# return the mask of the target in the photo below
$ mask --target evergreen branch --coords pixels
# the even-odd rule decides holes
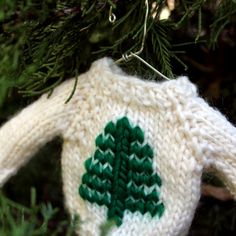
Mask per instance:
[[[187,71],[188,67],[181,59],[174,54],[173,53],[173,58],[181,65],[182,65],[185,71]]]
[[[0,21],[0,25],[4,25],[13,22],[13,23],[15,22],[24,21],[28,21],[32,20],[36,18],[36,16],[32,15],[32,13],[30,11],[25,13],[21,15],[20,12],[21,11],[16,11],[11,15],[6,18],[2,19],[2,21]],[[58,17],[56,18],[67,16],[71,14],[79,14],[80,12],[80,11],[79,7],[72,7],[74,8],[61,9],[63,10],[52,12],[50,13],[51,17]]]
[[[8,92],[13,87],[20,88],[24,95],[37,95],[43,92],[51,92],[58,83],[69,77],[74,77],[79,72],[88,66],[92,61],[101,56],[108,55],[119,58],[121,54],[138,50],[142,41],[143,20],[145,13],[144,0],[122,2],[117,0],[95,1],[79,1],[74,0],[67,2],[59,0],[53,2],[45,0],[41,1],[36,0],[26,1],[19,0],[14,3],[10,1],[0,2],[0,81],[1,85],[0,104],[4,101]],[[189,26],[188,22],[197,17],[195,41],[201,42],[201,33],[205,28],[204,21],[206,7],[209,2],[202,0],[182,0],[176,7],[176,11],[179,15],[170,19],[170,24],[164,26],[165,22],[159,21],[159,16],[166,1],[160,0],[154,10],[156,14],[155,19],[150,13],[148,28],[147,42],[153,45],[145,45],[147,54],[143,54],[145,61],[151,60],[158,63],[161,71],[169,77],[173,74],[170,59],[177,52],[171,51],[171,37],[173,30],[185,31]],[[211,14],[215,16],[211,22],[211,34],[204,38],[214,47],[222,30],[229,24],[235,22],[236,7],[234,0],[224,0],[219,5],[211,3],[215,8],[210,8]],[[112,25],[108,21],[109,6],[112,6],[117,17],[117,21]],[[83,54],[83,59],[79,57]]]
[[[204,40],[200,40],[196,42],[190,41],[192,42],[186,42],[174,44],[172,44],[172,47],[181,47],[186,46],[193,45],[197,43],[200,44],[201,43],[205,43],[208,41]]]
[[[58,207],[54,209],[50,203],[38,205],[35,200],[36,198],[36,191],[32,189],[31,192],[31,206],[27,207],[15,202],[4,196],[2,192],[0,192],[0,235],[22,236],[25,235],[36,235],[40,236],[51,235],[58,236],[62,234],[64,230],[65,235],[70,236],[75,235],[74,232],[75,226],[78,225],[78,222],[72,222],[72,223],[65,221],[58,221],[55,229],[52,229],[51,224],[54,220],[59,211]]]
[[[167,28],[168,26],[164,23],[160,24],[161,23],[154,25],[151,29],[151,43],[152,41],[153,50],[156,56],[158,61],[158,66],[159,64],[161,68],[161,72],[168,77],[173,77],[172,69],[171,66],[170,62],[171,54],[171,50],[170,52],[171,45],[166,36],[167,34]]]
[[[139,4],[138,0],[135,4],[132,5],[134,6],[131,6],[130,10],[121,18],[117,21],[116,22],[113,27],[113,31],[114,30],[120,25],[126,21],[135,10]]]
[[[78,80],[78,71],[76,70],[75,80],[73,88],[71,93],[68,98],[65,102],[66,103],[68,103],[73,96],[75,92],[77,86]]]
[[[198,10],[198,30],[195,40],[196,43],[198,41],[200,36],[201,36],[202,28],[202,11],[200,7]]]

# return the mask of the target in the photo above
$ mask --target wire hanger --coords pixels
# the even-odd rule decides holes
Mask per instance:
[[[116,61],[114,62],[118,64],[124,61],[126,62],[132,59],[133,58],[135,58],[139,60],[156,73],[161,77],[167,80],[171,80],[160,72],[147,62],[138,55],[141,54],[144,48],[146,36],[147,34],[147,22],[149,11],[149,5],[148,0],[145,0],[145,5],[146,9],[144,23],[143,37],[142,40],[141,47],[138,51],[134,52],[127,53],[122,55],[122,57]],[[116,17],[114,13],[112,11],[112,7],[111,5],[109,12],[109,22],[113,23],[116,21]]]

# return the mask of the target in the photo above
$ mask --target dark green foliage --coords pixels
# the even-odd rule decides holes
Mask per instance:
[[[173,77],[172,69],[170,61],[173,56],[171,52],[171,48],[170,39],[168,36],[168,32],[172,27],[171,25],[166,22],[165,24],[161,23],[155,23],[151,29],[150,35],[152,35],[151,42],[153,46],[153,52],[149,52],[152,53],[157,57],[153,60],[159,63],[161,68],[160,69],[164,74],[171,78]],[[152,63],[154,62],[149,62]]]
[[[156,187],[161,185],[161,179],[153,170],[152,163],[153,155],[153,150],[148,144],[144,144],[144,133],[138,126],[132,127],[127,117],[123,117],[116,122],[118,123],[109,122],[106,126],[103,133],[97,136],[95,143],[97,148],[94,154],[94,156],[85,161],[85,166],[86,172],[82,178],[82,184],[79,188],[79,192],[81,197],[89,202],[107,206],[108,210],[107,215],[108,220],[115,220],[117,226],[121,224],[125,209],[133,212],[138,211],[143,214],[149,212],[153,217],[158,214],[160,218],[164,211],[164,206],[159,199],[159,193]]]
[[[3,236],[39,236],[57,236],[62,235],[69,236],[73,236],[74,234],[75,225],[78,224],[78,220],[72,223],[65,221],[57,222],[57,226],[52,230],[50,225],[52,224],[56,217],[59,213],[59,209],[52,207],[51,203],[36,205],[36,194],[35,189],[31,189],[31,203],[30,207],[26,207],[7,198],[0,192],[0,235]]]
[[[80,1],[42,0],[12,1],[6,0],[0,2],[0,105],[4,102],[11,89],[15,87],[25,95],[38,95],[44,92],[52,92],[53,88],[67,78],[74,77],[87,69],[91,62],[104,56],[111,56],[118,59],[123,53],[134,52],[140,49],[143,36],[145,9],[144,0],[133,1],[101,0],[92,1],[86,0]],[[193,0],[195,1],[185,0],[178,3],[169,20],[160,21],[159,17],[162,7],[166,5],[166,1],[157,1],[157,6],[153,8],[150,0],[150,13],[148,18],[146,44],[141,56],[167,76],[173,77],[172,61],[176,60],[183,64],[178,50],[174,47],[176,30],[185,31],[191,20],[196,30],[193,34],[192,43],[196,42],[203,43],[202,39],[214,46],[221,31],[229,24],[235,24],[236,4],[234,0],[223,1],[218,5],[213,1]],[[205,37],[201,36],[205,26],[206,9],[211,9],[212,18],[208,25],[211,33]],[[112,25],[108,20],[109,7],[112,6],[117,19]],[[137,60],[135,70],[139,72],[146,69],[141,63],[137,69]],[[133,61],[126,66],[131,70]],[[151,17],[153,12],[156,12],[156,18]],[[180,43],[186,43],[183,38]],[[70,91],[73,95],[73,87]]]

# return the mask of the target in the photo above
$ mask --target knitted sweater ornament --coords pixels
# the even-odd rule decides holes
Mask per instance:
[[[204,167],[213,167],[224,182],[231,193],[236,199],[236,129],[222,114],[208,105],[203,99],[199,97],[195,86],[185,77],[180,77],[174,80],[157,83],[143,80],[126,74],[109,58],[103,58],[93,63],[89,71],[79,77],[75,93],[70,102],[65,103],[71,92],[75,79],[68,80],[56,88],[49,99],[46,94],[22,111],[1,127],[0,132],[0,185],[17,172],[39,148],[54,137],[60,135],[64,141],[61,161],[62,167],[63,188],[66,206],[72,218],[79,214],[80,220],[77,229],[78,236],[99,236],[101,232],[100,226],[109,221],[115,223],[107,235],[114,236],[135,236],[139,235],[178,236],[186,235],[190,225],[200,197],[201,178]]]

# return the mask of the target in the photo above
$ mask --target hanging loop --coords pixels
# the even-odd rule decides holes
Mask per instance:
[[[143,36],[141,46],[139,50],[135,52],[126,53],[122,55],[123,56],[114,63],[116,63],[118,64],[123,61],[128,62],[131,58],[135,58],[139,60],[151,69],[161,77],[167,80],[171,80],[160,72],[143,59],[139,56],[138,55],[143,51],[146,37],[147,33],[147,22],[149,11],[149,5],[148,0],[145,0],[146,11],[145,16],[143,30]],[[110,12],[112,15],[112,8],[110,8]]]
[[[132,53],[132,52],[128,54],[123,54],[121,58],[120,59],[115,62],[118,63],[119,63],[123,61],[127,61],[131,58],[132,58],[134,54],[137,55],[138,55],[143,51],[146,37],[147,31],[147,22],[149,11],[149,5],[148,0],[145,0],[145,3],[146,9],[144,22],[143,31],[143,36],[141,46],[139,50],[135,52]]]
[[[112,9],[112,6],[110,6],[109,15],[109,21],[110,23],[114,23],[116,20],[116,16],[112,11],[113,7]]]

